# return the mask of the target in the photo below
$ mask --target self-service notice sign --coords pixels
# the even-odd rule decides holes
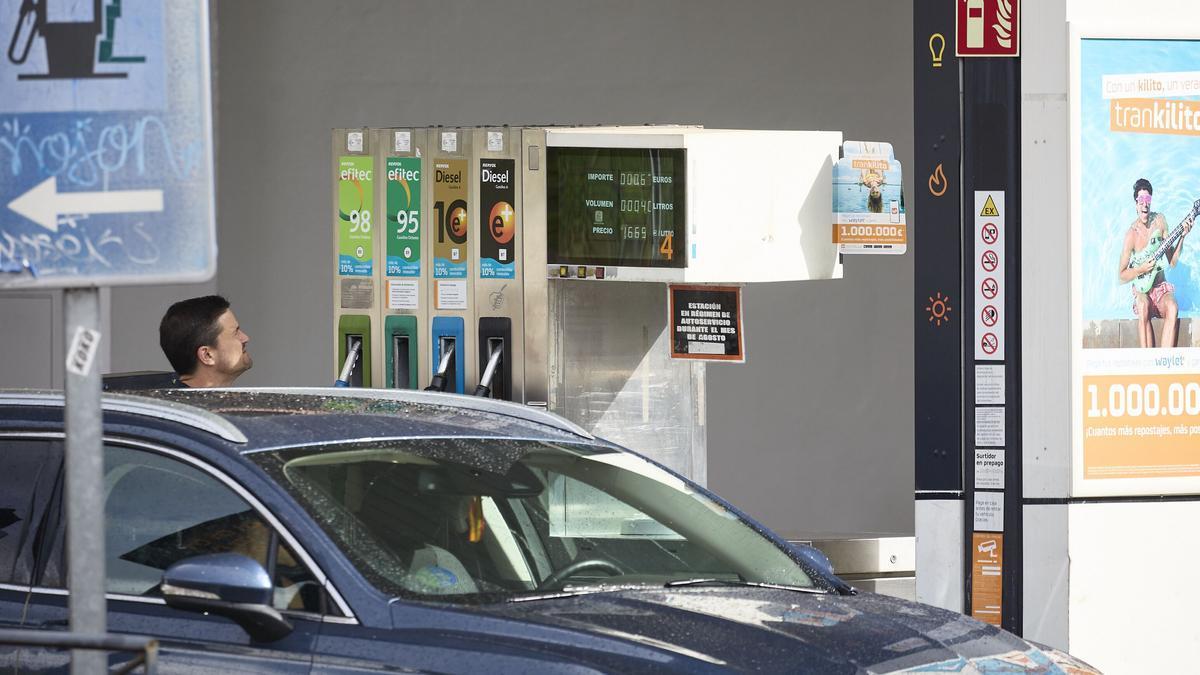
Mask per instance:
[[[0,62],[0,288],[101,286],[204,281],[214,274],[216,253],[214,220],[209,65],[208,4],[203,0],[164,3],[0,2],[0,37],[9,48]],[[239,228],[253,223],[230,223]]]
[[[669,285],[669,319],[671,327],[671,358],[741,362],[745,361],[742,317],[741,288],[736,286]]]

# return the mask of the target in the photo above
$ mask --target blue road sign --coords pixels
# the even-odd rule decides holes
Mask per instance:
[[[199,0],[0,0],[0,70],[0,288],[105,286],[204,281],[212,277],[216,264],[208,16],[208,2]]]

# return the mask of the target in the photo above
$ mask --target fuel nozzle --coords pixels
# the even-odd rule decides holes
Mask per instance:
[[[489,340],[491,348],[490,355],[483,374],[480,381],[473,394],[478,397],[490,397],[492,389],[491,385],[495,375],[502,362],[504,343],[500,340]]]
[[[445,392],[449,381],[447,375],[454,357],[455,345],[454,340],[442,338],[442,354],[437,371],[431,379],[429,386],[426,387],[425,391],[438,391]]]
[[[350,378],[361,352],[362,342],[358,340],[352,340],[351,344],[341,370],[339,377],[335,382],[335,387],[349,387]]]

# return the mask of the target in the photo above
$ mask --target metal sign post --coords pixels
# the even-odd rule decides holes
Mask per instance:
[[[67,542],[70,624],[73,633],[106,634],[104,504],[102,491],[103,461],[101,410],[101,379],[95,357],[99,344],[99,290],[95,288],[67,289],[64,295],[64,325],[68,334],[67,359],[65,381],[66,478]],[[102,652],[78,649],[72,652],[72,674],[103,672],[107,667],[107,655]]]

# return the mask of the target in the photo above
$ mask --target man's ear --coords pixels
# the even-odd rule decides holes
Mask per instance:
[[[198,363],[203,365],[211,366],[215,364],[215,359],[209,346],[200,346],[197,350],[196,354]]]

